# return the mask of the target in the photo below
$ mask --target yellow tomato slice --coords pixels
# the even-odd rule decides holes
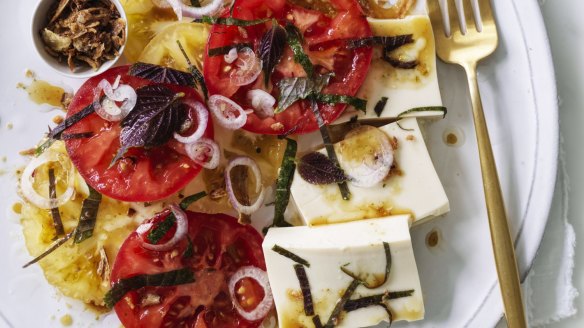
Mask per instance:
[[[203,56],[208,38],[209,30],[207,26],[203,24],[191,23],[183,23],[174,24],[166,27],[151,40],[138,58],[139,61],[154,64],[161,65],[185,71],[188,71],[188,64],[177,43],[178,40],[185,50],[192,64],[200,70],[202,69]]]

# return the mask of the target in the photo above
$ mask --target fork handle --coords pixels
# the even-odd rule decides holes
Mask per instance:
[[[476,61],[463,65],[467,75],[473,111],[473,115],[479,153],[482,175],[485,197],[495,261],[500,285],[508,327],[513,328],[526,328],[526,322],[517,265],[514,249],[514,244],[511,238],[497,171],[491,145],[487,126],[483,111],[477,79]]]

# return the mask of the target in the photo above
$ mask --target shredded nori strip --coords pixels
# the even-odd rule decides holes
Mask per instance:
[[[314,306],[309,283],[305,268],[302,264],[295,264],[294,267],[295,272],[298,279],[303,297],[304,311],[307,316],[314,316]]]
[[[311,78],[314,70],[313,65],[309,58],[306,54],[302,45],[303,39],[302,33],[300,31],[297,27],[289,23],[285,27],[287,34],[287,42],[294,54],[294,60],[302,66],[307,74],[308,77]]]
[[[191,6],[196,7],[201,7],[200,1],[198,0],[191,0]]]
[[[194,66],[192,64],[189,57],[181,43],[177,39],[177,43],[181,52],[183,55],[188,65],[188,69],[191,74],[200,87],[206,101],[208,98],[208,91],[204,78],[203,74]]]
[[[289,226],[291,225],[285,221],[284,214],[289,202],[290,196],[290,187],[292,183],[296,166],[295,159],[297,151],[297,142],[291,139],[287,139],[287,145],[283,157],[276,183],[274,217],[272,226],[278,227]]]
[[[257,25],[265,23],[271,20],[271,18],[258,19],[254,20],[246,20],[230,17],[216,17],[204,16],[201,18],[192,20],[195,23],[202,23],[215,25],[236,26],[244,27]]]
[[[92,102],[80,111],[66,118],[65,121],[58,125],[53,129],[49,131],[48,138],[51,139],[59,139],[61,135],[65,130],[74,125],[86,117],[95,112]]]
[[[68,234],[54,242],[50,247],[41,254],[32,260],[24,264],[22,268],[26,268],[29,266],[38,262],[54,251],[65,243],[73,236],[74,232],[75,231],[73,231]]]
[[[157,244],[170,230],[176,223],[176,219],[175,215],[171,212],[164,220],[157,225],[148,233],[147,237],[148,241],[152,244]]]
[[[350,105],[363,112],[367,111],[366,110],[367,101],[363,99],[356,97],[345,95],[321,94],[317,94],[316,97],[317,101],[332,104],[337,104],[341,103]]]
[[[249,48],[253,50],[253,45],[249,43],[239,43],[231,45],[214,48],[208,50],[208,56],[210,57],[224,55],[228,54],[231,50],[231,49],[235,48],[238,52],[245,48]]]
[[[81,213],[78,225],[74,232],[74,243],[80,243],[85,240],[92,236],[95,225],[100,204],[102,199],[102,195],[90,186],[88,186],[90,192],[88,197],[83,201],[82,206]]]
[[[315,99],[311,99],[311,107],[314,114],[319,127],[325,148],[330,159],[340,168],[340,165],[333,145],[331,139],[330,134],[328,130],[328,126],[325,124]],[[338,184],[343,199],[348,201],[351,197],[351,195],[346,182],[342,182]]]
[[[82,139],[91,138],[94,134],[93,132],[89,131],[88,132],[72,133],[64,134],[66,133],[61,134],[60,139],[61,140],[67,140]]]
[[[180,202],[179,207],[183,210],[187,210],[190,205],[208,195],[205,191],[203,191],[186,197]]]
[[[352,295],[360,284],[360,282],[354,279],[347,288],[342,296],[337,302],[327,322],[324,326],[324,328],[331,328],[339,324],[340,316],[343,310],[345,305],[349,300]]]
[[[347,42],[347,48],[352,49],[363,47],[367,47],[371,46],[378,45],[382,46],[384,50],[389,52],[398,48],[402,46],[413,42],[413,34],[404,34],[406,35],[388,36],[375,36],[349,40]]]
[[[377,117],[381,117],[382,112],[383,112],[388,101],[388,97],[382,97],[377,103],[375,107],[374,106],[374,111],[377,116]]]
[[[382,59],[392,65],[393,67],[403,69],[413,69],[420,63],[416,60],[408,61],[403,61],[399,59],[392,58],[385,50],[382,55]]]
[[[308,267],[310,267],[310,263],[306,260],[290,251],[289,251],[282,247],[278,245],[274,245],[272,249],[274,252],[278,253],[278,254],[288,258],[298,264]]]
[[[407,116],[406,115],[411,113],[418,112],[420,112],[439,111],[443,113],[443,118],[445,118],[447,114],[447,108],[443,106],[428,106],[424,107],[420,107],[412,108],[401,113],[397,115],[398,118],[402,118]]]
[[[372,285],[360,277],[356,274],[347,269],[343,266],[340,267],[341,271],[349,276],[354,279],[357,280],[368,289],[372,289],[377,288],[385,284],[389,276],[391,270],[392,262],[390,247],[389,243],[383,242],[384,251],[386,260],[385,273],[383,281],[379,282],[376,284]]]
[[[65,234],[63,225],[62,220],[58,206],[50,209],[53,220],[53,225],[55,229],[56,233],[56,237],[60,236]],[[56,187],[54,169],[50,167],[48,171],[49,187],[49,196],[52,200],[57,198],[57,194]]]
[[[387,293],[368,296],[353,300],[348,300],[344,306],[344,310],[348,312],[375,305],[381,305],[384,301],[413,296],[414,290],[404,290],[406,291],[387,292]]]
[[[128,292],[137,290],[144,287],[153,287],[174,286],[192,283],[195,282],[195,277],[193,272],[188,268],[184,268],[180,269],[151,275],[144,274],[122,279],[113,284],[112,288],[105,294],[104,301],[105,305],[110,309],[114,307],[116,303],[122,299]]]
[[[182,258],[185,259],[191,258],[194,254],[194,247],[191,239],[190,236],[187,235],[187,241],[188,243],[186,248],[182,255]]]
[[[323,324],[322,323],[319,315],[317,313],[312,319],[313,323],[315,327],[316,328],[323,328]]]

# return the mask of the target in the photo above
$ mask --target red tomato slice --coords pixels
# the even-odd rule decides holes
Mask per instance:
[[[119,135],[121,130],[119,122],[108,122],[93,112],[81,121],[67,129],[66,133],[75,133],[92,132],[93,136],[87,139],[71,139],[65,141],[68,153],[72,161],[87,183],[101,193],[112,198],[125,201],[152,201],[162,199],[179,191],[200,172],[201,167],[196,164],[185,154],[183,145],[173,139],[162,146],[150,148],[133,148],[128,151],[125,156],[110,167],[110,163],[120,147]],[[129,66],[122,66],[111,69],[100,75],[90,79],[83,84],[70,104],[67,116],[72,116],[93,102],[95,89],[101,80],[106,79],[112,84],[117,76],[121,76],[121,83],[130,85],[135,89],[152,84],[149,80],[128,76]],[[174,85],[164,85],[176,92],[184,92],[186,100],[204,102],[193,89]],[[212,124],[208,124],[204,137],[213,138]],[[196,122],[196,115],[192,108],[189,114]]]
[[[322,92],[326,94],[355,95],[365,79],[371,60],[372,48],[347,49],[345,40],[372,36],[369,25],[356,0],[330,0],[329,9],[326,13],[292,4],[300,1],[276,1],[236,0],[233,17],[250,20],[268,17],[277,19],[282,26],[290,22],[300,29],[306,40],[305,51],[315,66],[315,72],[322,74],[334,72],[335,76]],[[292,52],[288,45],[280,62],[276,67],[266,88],[263,73],[254,83],[241,87],[234,84],[229,74],[234,65],[226,63],[223,56],[208,57],[208,50],[240,43],[252,44],[257,55],[261,37],[270,28],[272,22],[248,27],[213,25],[204,60],[204,74],[208,88],[212,94],[220,94],[229,97],[247,109],[251,108],[251,104],[247,97],[247,92],[252,89],[262,89],[270,93],[277,99],[279,98],[278,82],[284,78],[305,76],[304,68],[294,61]],[[261,134],[281,134],[291,132],[299,134],[315,131],[318,127],[308,101],[298,101],[283,112],[271,118],[262,118],[254,114],[250,114],[244,129]],[[330,123],[340,116],[347,106],[342,104],[335,105],[319,104],[320,111],[326,123]]]
[[[147,287],[129,293],[115,305],[115,310],[123,325],[127,328],[147,327],[152,328],[164,327],[229,328],[254,328],[260,325],[262,321],[250,322],[238,316],[231,300],[227,287],[229,279],[239,268],[250,265],[266,270],[261,246],[262,238],[258,232],[250,226],[240,225],[235,218],[222,214],[205,214],[186,211],[188,218],[188,236],[192,242],[194,252],[190,258],[184,256],[189,244],[187,237],[172,249],[164,252],[146,250],[141,245],[149,232],[145,232],[141,235],[134,231],[121,246],[112,269],[111,280],[113,284],[121,279],[141,274],[155,274],[187,267],[194,269],[196,282],[189,284],[167,287]],[[241,285],[246,288],[242,296],[248,299],[252,297],[258,302],[248,308],[244,307],[246,311],[252,310],[263,298],[263,290],[255,281],[242,279],[236,287],[237,291]],[[169,211],[164,211],[148,221],[155,226],[169,215]],[[173,234],[172,229],[168,234]]]

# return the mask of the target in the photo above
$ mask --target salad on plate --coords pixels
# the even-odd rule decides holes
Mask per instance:
[[[31,153],[28,165],[20,172],[18,191],[22,199],[18,208],[28,251],[33,259],[24,266],[40,265],[48,282],[63,294],[103,311],[114,310],[124,327],[363,327],[403,320],[412,321],[424,319],[423,299],[409,229],[449,211],[448,199],[425,146],[423,124],[446,116],[438,88],[434,40],[423,0],[233,0],[121,0],[128,22],[115,21],[126,28],[124,63],[86,80],[67,104],[65,120],[52,127]],[[83,50],[97,56],[103,35],[90,50],[71,44],[70,66],[83,65]],[[64,17],[87,5],[85,0],[54,1]],[[99,27],[84,24],[84,41]],[[61,38],[76,38],[75,24]],[[55,25],[72,23],[65,19]]]

